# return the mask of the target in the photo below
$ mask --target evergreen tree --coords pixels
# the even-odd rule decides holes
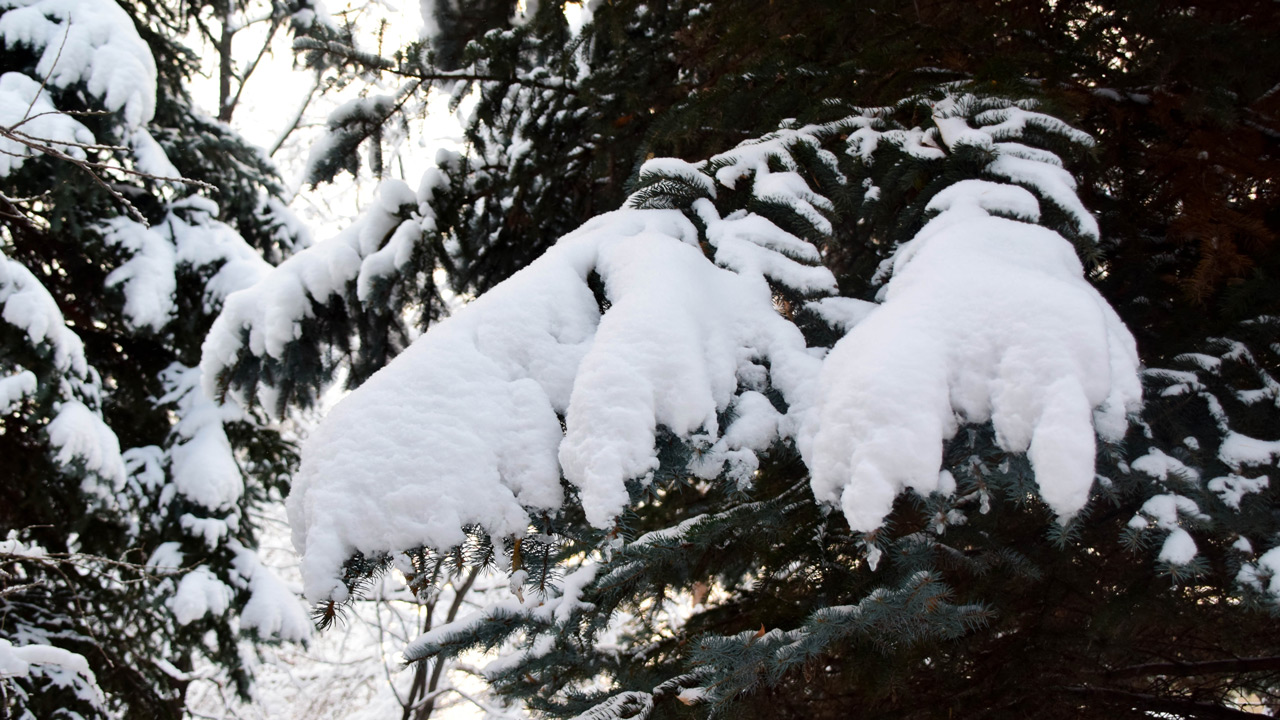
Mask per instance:
[[[86,0],[9,0],[0,4],[0,213],[0,291],[4,414],[0,430],[5,475],[0,485],[0,530],[7,535],[0,560],[1,706],[6,717],[181,717],[187,683],[210,669],[247,691],[253,642],[305,637],[306,613],[256,554],[255,509],[284,493],[297,453],[288,434],[263,422],[261,416],[213,403],[200,392],[200,342],[227,295],[247,285],[309,240],[280,200],[282,187],[270,163],[223,124],[196,111],[186,86],[199,60],[180,40],[192,23],[204,24],[213,5],[232,13],[232,3],[163,3]],[[268,6],[272,23],[313,17],[308,2]]]
[[[442,155],[417,192],[391,182],[358,226],[303,253],[230,302],[205,345],[205,381],[247,406],[307,403],[344,363],[358,385],[442,314],[441,277],[464,296],[491,290],[339,406],[309,447],[290,507],[309,595],[327,621],[370,575],[394,566],[411,579],[455,575],[480,564],[510,573],[513,598],[478,615],[429,632],[407,649],[409,659],[435,663],[474,647],[501,653],[485,672],[498,692],[554,717],[753,715],[1224,717],[1276,704],[1277,511],[1269,479],[1277,465],[1275,234],[1277,12],[1266,3],[857,3],[587,3],[591,22],[575,33],[557,3],[539,3],[527,17],[500,3],[438,3],[431,41],[385,59],[310,40],[305,49],[407,79],[400,93],[334,118],[311,179],[329,179],[428,85],[479,94],[463,155]],[[595,219],[543,254],[553,240],[625,197],[629,210]]]

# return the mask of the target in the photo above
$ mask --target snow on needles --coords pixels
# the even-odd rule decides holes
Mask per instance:
[[[893,274],[882,303],[838,342],[824,361],[816,405],[797,441],[812,474],[813,489],[820,502],[840,503],[853,530],[868,532],[879,528],[897,494],[908,488],[925,495],[937,490],[943,442],[963,423],[993,422],[1002,449],[1029,453],[1043,500],[1063,519],[1083,508],[1094,480],[1095,430],[1108,440],[1119,440],[1127,426],[1126,416],[1141,402],[1136,345],[1117,315],[1085,279],[1071,243],[1046,228],[990,215],[985,208],[995,196],[984,184],[957,184],[943,211],[895,253]],[[1023,214],[1025,198],[1009,192],[1007,210]]]
[[[660,425],[685,438],[695,433],[718,438],[717,413],[730,406],[740,373],[752,374],[757,359],[770,359],[778,386],[795,390],[817,368],[798,330],[774,311],[768,286],[760,276],[745,276],[714,266],[701,254],[694,225],[678,211],[622,210],[596,218],[568,236],[536,262],[430,331],[431,341],[417,343],[338,405],[307,442],[303,463],[288,502],[295,544],[303,553],[305,593],[313,600],[343,596],[335,571],[354,549],[371,554],[423,545],[446,548],[463,541],[462,526],[477,524],[500,536],[523,535],[529,523],[528,510],[553,510],[561,504],[560,472],[579,489],[589,522],[606,528],[628,503],[625,481],[644,477],[657,468],[655,439]],[[611,306],[603,316],[588,281],[593,270],[600,277]]]
[[[64,89],[83,84],[89,93],[98,98],[109,111],[120,112],[131,127],[139,127],[150,121],[155,111],[156,66],[148,45],[142,40],[127,13],[112,0],[0,0],[0,8],[5,10],[0,20],[0,38],[7,47],[26,46],[41,54],[34,72],[51,87]]]
[[[811,303],[821,315],[838,315],[846,335],[828,352],[806,346],[799,330],[775,308],[770,281],[809,297],[835,295],[835,282],[815,245],[743,210],[721,218],[713,202],[717,186],[731,188],[747,177],[757,199],[788,205],[820,235],[830,234],[833,206],[788,165],[789,149],[803,143],[840,178],[835,157],[818,143],[834,126],[785,129],[700,164],[650,160],[643,172],[671,174],[706,197],[691,205],[706,237],[683,212],[630,208],[600,216],[567,236],[537,261],[430,331],[336,407],[308,441],[288,509],[309,600],[345,599],[340,566],[355,550],[370,556],[428,545],[443,550],[463,541],[463,526],[479,526],[496,537],[523,536],[533,513],[561,506],[561,476],[575,487],[589,523],[605,529],[627,507],[627,481],[647,482],[658,467],[657,436],[663,430],[699,448],[687,471],[704,479],[722,475],[749,485],[760,452],[779,440],[793,440],[808,466],[815,498],[841,507],[853,530],[872,531],[881,525],[899,492],[954,492],[940,481],[942,444],[963,424],[992,422],[1003,449],[1029,454],[1043,500],[1064,521],[1084,506],[1094,479],[1095,435],[1119,440],[1140,400],[1136,347],[1127,329],[1086,279],[1070,241],[1035,223],[1042,198],[1065,210],[1085,238],[1097,236],[1090,216],[1062,194],[1073,187],[1055,155],[1007,141],[1021,123],[1045,124],[1044,117],[1016,108],[990,115],[991,127],[975,127],[940,103],[934,131],[874,130],[869,116],[849,120],[849,153],[866,161],[880,142],[920,148],[934,157],[959,144],[975,144],[1017,167],[988,167],[987,179],[958,183],[934,198],[926,227],[897,249],[881,303]],[[353,229],[288,261],[255,287],[231,297],[204,351],[207,380],[234,362],[246,333],[253,353],[276,355],[295,335],[305,302],[338,293],[388,238],[401,256],[398,207],[413,200],[405,187],[384,189],[383,207]],[[762,394],[768,389],[782,395],[783,410]]]

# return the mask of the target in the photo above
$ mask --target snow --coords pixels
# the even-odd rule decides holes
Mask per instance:
[[[1165,482],[1171,477],[1188,482],[1195,482],[1199,480],[1199,473],[1178,460],[1166,454],[1157,448],[1151,448],[1146,455],[1135,460],[1130,463],[1131,468]]]
[[[177,408],[177,421],[173,430],[176,441],[170,450],[174,488],[185,498],[209,510],[229,510],[238,502],[244,491],[244,481],[223,425],[224,421],[238,419],[241,415],[237,407],[220,405],[209,399],[201,390],[201,371],[197,368],[188,368],[175,363],[161,373],[161,381],[167,393],[158,400],[160,404],[174,403]],[[195,534],[204,534],[201,527]]]
[[[110,482],[117,491],[122,487],[126,476],[125,469],[116,435],[105,423],[99,414],[91,410],[79,401],[67,401],[60,406],[55,417],[46,428],[51,443],[57,450],[55,459],[66,467],[78,462],[82,463],[85,469]]]
[[[299,597],[268,567],[263,564],[255,552],[233,542],[232,549],[236,554],[232,565],[239,575],[248,581],[250,593],[249,599],[240,610],[241,627],[255,629],[260,636],[298,642],[311,637],[312,623]]]
[[[937,489],[942,444],[963,423],[993,422],[1001,448],[1030,455],[1041,497],[1062,520],[1070,518],[1084,506],[1094,479],[1095,429],[1107,440],[1119,440],[1126,425],[1125,416],[1140,406],[1135,342],[1114,312],[1086,280],[1071,244],[1049,229],[987,214],[979,197],[986,187],[974,184],[970,193],[949,199],[947,209],[898,250],[883,303],[837,343],[823,363],[818,406],[797,441],[812,474],[812,487],[820,502],[840,503],[853,529],[868,532],[880,527],[897,494],[908,488],[925,495]]]
[[[837,159],[830,151],[822,148],[814,136],[821,129],[815,125],[797,129],[784,128],[757,139],[746,141],[732,150],[712,157],[704,166],[715,169],[714,175],[718,183],[732,190],[742,178],[753,177],[752,194],[763,201],[785,204],[808,221],[822,234],[829,235],[833,229],[825,213],[833,211],[831,201],[812,190],[798,171],[798,166],[791,156],[790,147],[799,144],[808,145],[833,174],[842,178]],[[775,172],[768,167],[771,158],[785,169],[781,172]]]
[[[111,112],[120,112],[129,127],[137,128],[151,121],[155,111],[156,66],[148,46],[138,34],[128,14],[111,0],[0,0],[0,5],[5,11],[0,19],[0,38],[7,47],[21,46],[31,48],[40,55],[35,71],[37,79],[46,79],[49,87],[67,89],[81,84]]]
[[[1134,516],[1127,525],[1139,531],[1145,530],[1153,524],[1159,529],[1168,532],[1157,559],[1172,565],[1185,565],[1195,557],[1198,551],[1193,538],[1181,525],[1180,519],[1184,518],[1191,521],[1200,522],[1208,521],[1209,517],[1202,512],[1197,504],[1189,498],[1175,493],[1167,493],[1154,496],[1146,500],[1139,514]]]
[[[1243,563],[1237,575],[1237,582],[1261,592],[1265,592],[1276,600],[1280,600],[1280,545],[1269,550],[1252,563]]]
[[[1099,236],[1099,229],[1096,218],[1085,209],[1075,192],[1075,180],[1068,171],[1055,165],[1027,159],[1011,154],[1002,154],[988,168],[989,172],[1017,183],[1033,187],[1073,218],[1081,235],[1095,242]]]
[[[714,183],[731,188],[750,177],[756,199],[788,204],[820,234],[830,232],[830,203],[805,184],[786,149],[853,126],[865,132],[852,154],[883,138],[941,154],[938,142],[988,146],[1019,183],[964,181],[933,198],[934,216],[915,238],[896,249],[880,304],[833,297],[809,305],[848,331],[829,353],[805,347],[801,332],[775,308],[771,282],[810,296],[835,293],[835,282],[816,247],[749,212],[721,215],[705,197],[692,205],[713,258],[700,247],[698,227],[676,210],[625,209],[589,221],[515,276],[436,326],[336,407],[308,441],[288,505],[295,546],[303,555],[304,594],[313,601],[345,599],[340,566],[353,553],[392,554],[424,545],[442,550],[463,542],[462,526],[477,525],[495,537],[524,536],[533,513],[561,506],[560,476],[575,486],[588,522],[606,530],[629,503],[627,481],[647,482],[658,465],[656,437],[663,430],[699,448],[688,472],[750,484],[760,452],[779,440],[794,440],[810,470],[815,498],[841,507],[853,530],[879,529],[899,492],[954,492],[955,483],[941,468],[941,448],[961,424],[993,422],[1001,449],[1029,455],[1041,497],[1063,522],[1085,506],[1094,478],[1095,438],[1120,441],[1141,398],[1136,347],[1127,329],[1087,280],[1072,244],[1054,231],[1025,221],[1039,217],[1037,194],[1056,203],[1074,187],[1054,155],[996,141],[1009,123],[1034,121],[1010,112],[990,127],[969,128],[962,116],[940,116],[946,128],[878,133],[870,115],[832,126],[788,127],[698,165],[663,160],[645,166],[675,174],[711,195],[706,168],[714,168]],[[230,297],[205,346],[205,378],[211,378],[244,351],[279,357],[314,301],[344,292],[374,252],[401,255],[413,232],[403,226],[427,217],[427,193],[385,183],[378,209],[352,228],[297,255],[252,288]],[[608,304],[599,305],[588,282],[598,275]],[[762,392],[779,392],[787,408],[780,412]],[[819,158],[838,173],[835,155],[820,149]]]
[[[672,177],[680,179],[692,186],[700,189],[710,198],[716,198],[716,184],[712,177],[704,172],[705,163],[693,164],[680,159],[663,157],[648,159],[641,167],[638,172],[639,177],[643,180],[645,176],[651,174],[668,178]]]
[[[145,127],[139,127],[130,135],[128,144],[131,151],[136,169],[155,176],[167,178],[178,178],[182,176],[180,171],[175,167],[161,146]]]
[[[1158,560],[1174,565],[1184,565],[1190,562],[1197,554],[1197,548],[1193,539],[1186,531],[1180,528],[1175,528],[1167,536],[1158,555]]]
[[[37,386],[37,378],[31,371],[21,370],[7,377],[0,378],[0,415],[8,415],[22,399],[35,393]]]
[[[63,316],[56,302],[35,276],[21,264],[6,257],[0,252],[0,304],[4,305],[0,316],[4,321],[22,330],[33,345],[46,343],[51,346],[54,364],[59,371],[71,372],[84,378],[89,372],[81,339],[66,326]]]
[[[1218,457],[1232,469],[1238,471],[1244,466],[1255,465],[1264,465],[1274,462],[1280,455],[1280,441],[1267,441],[1254,438],[1229,430],[1219,449]]]
[[[21,540],[17,530],[9,530],[6,538],[0,541],[0,554],[13,557],[34,558],[44,557],[47,553],[44,548],[34,542],[25,542]]]
[[[312,302],[324,304],[333,296],[342,294],[347,284],[363,275],[368,278],[385,275],[389,268],[406,259],[402,255],[411,237],[396,234],[407,221],[399,215],[403,206],[420,207],[419,198],[401,181],[387,181],[380,185],[378,203],[359,222],[331,239],[317,243],[292,256],[276,267],[264,272],[259,282],[228,294],[222,311],[215,321],[204,342],[201,366],[206,380],[206,390],[211,396],[216,394],[216,379],[219,372],[234,363],[239,353],[246,350],[258,356],[282,357],[286,346],[301,333],[301,322],[312,315]],[[390,256],[377,253],[389,237],[396,240],[386,244],[391,250]],[[425,224],[430,216],[419,214],[414,221]],[[248,346],[244,345],[241,334],[248,329]],[[363,264],[367,258],[371,264],[367,271]],[[424,184],[424,194],[432,187]]]
[[[1215,478],[1209,481],[1206,486],[1211,491],[1217,494],[1224,503],[1233,509],[1238,510],[1245,495],[1259,493],[1269,487],[1269,477],[1264,475],[1256,478],[1246,478],[1233,473],[1226,476]]]
[[[824,298],[806,303],[805,308],[813,312],[830,326],[847,332],[868,316],[878,305],[874,303],[853,298],[835,296]]]
[[[179,267],[205,268],[212,265],[217,268],[205,284],[205,311],[214,312],[229,294],[256,284],[272,267],[231,227],[217,220],[218,206],[206,198],[191,196],[172,203],[164,220],[151,228],[125,217],[112,218],[101,224],[104,242],[129,252],[131,256],[108,275],[106,283],[108,287],[122,286],[125,298],[124,312],[132,327],[160,332],[176,313],[174,302]]]
[[[715,248],[716,263],[743,275],[753,274],[765,277],[806,295],[829,294],[836,292],[836,280],[831,271],[820,264],[820,256],[814,246],[784,231],[766,218],[754,214],[736,213],[722,219],[708,199],[699,199],[692,204],[706,228],[707,242]]]
[[[91,144],[95,141],[92,133],[74,118],[58,113],[47,91],[43,90],[38,82],[20,73],[11,72],[0,75],[0,126],[28,135],[34,141],[48,145],[72,157],[85,159],[84,150],[67,143]],[[0,139],[0,178],[17,171],[28,158],[42,153],[18,141],[5,137]]]
[[[32,643],[16,646],[9,640],[0,638],[0,679],[41,675],[49,678],[54,685],[61,687],[72,687],[78,698],[87,702],[97,710],[105,711],[105,698],[87,661],[82,655],[51,645],[40,643]]]
[[[205,567],[200,566],[183,576],[174,595],[165,601],[180,625],[187,625],[208,615],[221,616],[227,611],[233,598],[233,591]]]
[[[163,571],[180,569],[184,563],[184,556],[182,552],[180,543],[171,541],[160,544],[153,552],[146,564],[149,569],[154,569]]]
[[[659,425],[679,434],[718,433],[716,413],[730,406],[739,368],[748,366],[756,355],[773,356],[775,376],[797,375],[787,367],[814,361],[804,352],[802,336],[774,312],[768,286],[759,278],[745,277],[714,266],[697,250],[695,228],[677,211],[631,211],[611,213],[587,223],[526,269],[435,328],[333,410],[328,421],[311,436],[289,505],[296,548],[305,549],[304,571],[309,599],[325,598],[337,588],[335,570],[353,549],[371,553],[428,545],[444,549],[462,541],[461,525],[480,524],[497,536],[523,535],[529,520],[525,509],[554,509],[561,503],[560,472],[578,487],[590,521],[606,528],[628,502],[625,481],[656,469],[655,439]],[[602,277],[612,307],[603,317],[586,279],[593,269]],[[569,429],[562,442],[559,415]]]
[[[125,217],[118,217],[104,222],[103,242],[130,252],[132,256],[109,274],[106,280],[106,287],[123,286],[125,299],[124,313],[132,328],[149,328],[158,333],[169,321],[174,312],[173,298],[177,284],[175,273],[176,258],[173,246],[162,234]]]
[[[962,180],[951,185],[935,195],[926,206],[926,211],[943,212],[951,209],[954,204],[959,203],[976,202],[980,208],[991,213],[997,213],[1029,222],[1038,222],[1040,218],[1040,209],[1039,202],[1031,192],[1019,186],[997,183],[981,180]]]

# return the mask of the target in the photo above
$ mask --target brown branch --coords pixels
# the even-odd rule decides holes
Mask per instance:
[[[330,54],[374,70],[385,71],[399,76],[413,78],[426,82],[464,81],[508,83],[568,94],[576,95],[577,91],[562,84],[556,85],[520,77],[501,77],[462,72],[426,72],[407,68],[379,56],[361,52],[342,44],[329,41],[319,41],[308,38],[300,38],[294,42],[294,50],[316,50]]]
[[[271,27],[268,31],[266,38],[256,57],[252,60],[241,75],[237,78],[240,84],[226,109],[226,113],[229,119],[238,103],[250,77],[256,69],[258,65],[269,49],[277,31],[281,24],[282,18],[278,17],[273,19]]]
[[[1202,718],[1206,720],[1255,720],[1258,715],[1215,704],[1198,702],[1192,700],[1166,697],[1108,688],[1073,686],[1060,688],[1073,695],[1095,696],[1107,699],[1112,703],[1125,704],[1144,711],[1159,713],[1169,713],[1185,718]]]
[[[1280,671],[1280,656],[1241,658],[1195,662],[1178,661],[1135,665],[1106,671],[1105,676],[1109,678],[1121,678],[1146,677],[1158,675],[1191,676],[1224,673],[1275,672]]]
[[[54,147],[52,143],[85,149],[118,151],[126,149],[113,146],[103,146],[72,142],[64,142],[35,137],[8,127],[0,127],[0,136],[61,161],[75,165],[88,174],[119,203],[124,206],[131,217],[145,226],[149,226],[148,221],[134,205],[118,191],[104,180],[98,171],[114,171],[141,178],[157,181],[197,186],[205,189],[216,190],[216,186],[200,181],[155,175],[127,167],[78,158]]]

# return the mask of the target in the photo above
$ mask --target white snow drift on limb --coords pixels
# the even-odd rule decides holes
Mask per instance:
[[[77,462],[83,463],[85,469],[112,483],[117,491],[122,486],[126,475],[117,437],[99,415],[78,401],[70,401],[62,404],[47,429],[50,442],[58,450],[55,459],[62,465],[69,466]]]
[[[0,0],[0,39],[6,47],[28,47],[41,54],[34,72],[52,88],[67,88],[81,84],[111,112],[120,111],[128,125],[135,128],[146,124],[154,116],[157,72],[151,50],[138,33],[129,15],[113,0]]]
[[[385,181],[379,188],[379,197],[375,207],[352,226],[334,237],[303,250],[263,275],[257,283],[230,294],[209,332],[202,348],[201,367],[204,373],[206,392],[216,396],[216,380],[221,371],[235,363],[239,353],[246,349],[255,356],[278,358],[283,356],[286,346],[299,337],[302,321],[313,314],[312,303],[326,303],[333,297],[342,295],[348,283],[356,281],[363,271],[368,275],[384,275],[408,258],[405,224],[430,222],[427,215],[416,215],[414,221],[405,221],[400,214],[403,207],[412,206],[424,213],[417,196],[401,181]],[[390,258],[377,251],[385,245],[393,250]],[[373,260],[373,266],[365,270],[363,262]],[[246,330],[248,342],[247,349],[241,337]]]
[[[948,208],[896,253],[893,276],[881,304],[839,341],[824,361],[818,406],[799,438],[799,447],[812,472],[812,486],[819,501],[841,504],[852,528],[869,532],[879,527],[898,493],[910,488],[924,495],[937,490],[942,446],[961,423],[993,422],[1001,448],[1029,454],[1042,498],[1061,519],[1068,519],[1085,504],[1094,476],[1094,429],[1115,440],[1125,429],[1124,414],[1137,409],[1140,399],[1136,350],[1132,338],[1103,298],[1088,284],[1071,244],[1047,228],[989,215],[984,206],[992,196],[985,182],[957,188],[943,205]]]
[[[56,302],[39,280],[24,265],[0,254],[0,306],[4,307],[0,315],[4,321],[23,331],[31,344],[48,344],[52,351],[54,365],[60,372],[70,372],[81,377],[87,376],[89,371],[84,352],[83,342],[77,334],[66,326],[65,320]]]
[[[589,522],[606,528],[628,503],[626,480],[643,479],[658,466],[655,440],[660,426],[685,439],[695,435],[719,438],[717,415],[732,403],[740,374],[753,375],[757,359],[771,362],[775,387],[797,399],[818,362],[805,352],[801,333],[776,313],[768,285],[759,275],[741,275],[714,265],[698,250],[694,226],[676,210],[627,210],[598,217],[565,238],[533,264],[436,327],[337,406],[305,446],[302,467],[288,503],[295,544],[302,553],[306,595],[313,600],[342,596],[339,567],[352,551],[377,554],[427,545],[443,549],[463,541],[462,526],[477,524],[496,536],[523,535],[529,522],[527,509],[554,509],[561,503],[560,474],[578,487]],[[759,446],[775,413],[763,423],[738,432],[737,442]],[[604,315],[587,279],[596,272],[610,304]],[[722,464],[734,448],[726,444],[719,448]],[[759,403],[743,402],[742,409],[764,412]]]
[[[186,499],[208,510],[231,511],[243,495],[244,481],[233,450],[224,428],[224,422],[241,418],[239,407],[217,404],[201,391],[201,371],[197,368],[189,368],[175,363],[161,372],[161,381],[166,393],[158,400],[160,404],[174,404],[177,421],[173,429],[174,441],[170,456],[174,487]]]
[[[36,676],[48,677],[57,687],[71,688],[78,698],[98,710],[105,712],[105,698],[85,657],[77,653],[48,644],[32,642],[15,646],[10,640],[0,638],[0,678],[9,679]]]
[[[272,569],[263,564],[257,553],[232,540],[229,544],[235,555],[233,565],[236,572],[248,585],[251,596],[239,613],[242,627],[255,629],[260,636],[292,641],[303,641],[311,636],[312,624],[299,597],[285,585]]]
[[[10,72],[0,75],[0,126],[26,134],[32,141],[47,145],[69,156],[81,159],[85,158],[84,150],[72,143],[90,144],[94,142],[93,134],[73,117],[58,113],[48,92],[41,87],[40,83],[21,73]],[[0,178],[18,170],[28,157],[42,155],[40,151],[16,140],[6,137],[0,139]]]
[[[229,609],[234,595],[233,590],[220,580],[206,567],[200,566],[183,576],[174,595],[165,601],[180,625],[187,625],[208,615],[221,616]]]
[[[216,268],[205,284],[205,310],[215,311],[229,294],[257,283],[272,267],[230,226],[216,219],[219,210],[216,202],[197,196],[190,196],[170,204],[164,221],[149,227],[126,217],[116,217],[101,223],[104,243],[131,253],[129,258],[109,274],[106,280],[107,287],[121,287],[125,298],[124,312],[132,327],[161,331],[177,312],[174,297],[177,286],[177,273],[180,266],[195,269]]]

